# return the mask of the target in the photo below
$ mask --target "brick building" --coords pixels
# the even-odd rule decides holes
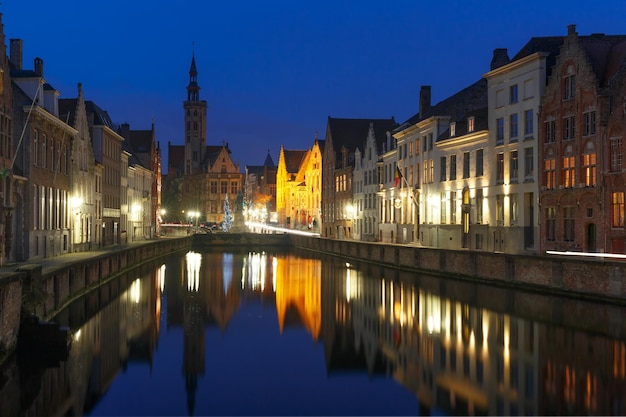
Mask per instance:
[[[626,190],[623,160],[623,138],[626,121],[626,90],[624,83],[626,71],[626,35],[613,35],[595,34],[588,36],[578,36],[574,25],[570,25],[551,75],[548,79],[540,115],[541,136],[540,141],[540,163],[543,170],[539,204],[541,212],[541,250],[562,250],[619,253],[625,253],[624,194]]]

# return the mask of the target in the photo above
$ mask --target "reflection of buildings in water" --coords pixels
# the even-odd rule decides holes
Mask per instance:
[[[364,279],[362,273],[347,264],[345,266],[334,263],[323,263],[322,300],[322,337],[324,345],[327,372],[331,374],[344,371],[359,370],[367,372],[370,377],[390,373],[389,363],[383,355],[379,346],[378,322],[376,317],[380,300],[380,294],[375,294],[378,288],[373,281]]]
[[[155,273],[152,271],[135,280],[120,296],[115,295],[119,282],[106,284],[96,292],[87,295],[73,304],[56,318],[59,322],[69,324],[73,335],[68,360],[57,367],[32,370],[23,367],[21,390],[8,397],[0,391],[0,414],[4,415],[5,406],[9,401],[16,400],[19,412],[5,415],[82,415],[94,406],[113,381],[122,366],[134,360],[150,362],[157,338],[155,321],[156,299]]]
[[[539,412],[544,415],[626,415],[626,341],[612,340],[601,336],[568,330],[562,327],[546,325],[541,328],[540,336],[541,378],[540,390],[541,396]]]
[[[303,325],[310,333],[316,342],[320,334],[321,322],[321,260],[305,259],[291,255],[288,255],[277,259],[275,271],[276,305],[279,328],[282,334],[285,326],[296,325]]]

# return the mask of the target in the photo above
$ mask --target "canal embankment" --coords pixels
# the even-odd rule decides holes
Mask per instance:
[[[626,262],[603,259],[588,258],[578,259],[566,256],[509,254],[462,250],[448,250],[406,245],[317,238],[295,235],[289,235],[293,246],[307,250],[344,257],[355,260],[387,265],[393,267],[447,277],[451,277],[557,295],[626,304]]]
[[[192,244],[192,237],[170,239],[159,239],[113,246],[91,251],[72,253],[52,258],[43,259],[39,261],[0,266],[0,363],[16,348],[21,324],[27,317],[36,317],[42,320],[49,320],[73,301],[86,294],[115,279],[122,274],[147,262],[176,252],[189,249]]]

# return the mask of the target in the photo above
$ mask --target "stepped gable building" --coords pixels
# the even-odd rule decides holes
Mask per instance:
[[[225,199],[228,198],[231,209],[235,214],[235,221],[242,220],[237,218],[237,212],[242,209],[244,177],[239,164],[233,161],[228,143],[224,142],[220,145],[207,145],[206,133],[207,129],[207,102],[200,99],[200,88],[197,78],[198,74],[194,55],[192,55],[187,92],[187,100],[183,102],[185,126],[185,144],[181,146],[168,144],[168,173],[165,179],[162,206],[166,212],[164,221],[176,221],[219,222],[223,220],[223,208]]]
[[[296,211],[299,211],[299,201],[297,201],[298,194],[297,187],[304,187],[304,183],[302,175],[298,175],[306,157],[308,152],[307,150],[287,150],[281,145],[277,170],[277,185],[276,208],[279,223],[291,227],[293,224],[297,224],[297,216],[295,216]]]
[[[251,213],[255,210],[261,212],[265,211],[266,215],[272,212],[276,212],[277,174],[277,167],[272,158],[268,149],[268,153],[263,164],[259,166],[246,166],[245,187],[245,193],[244,200],[249,214],[249,218],[253,219]]]
[[[335,118],[328,116],[324,149],[322,160],[322,210],[320,235],[327,237],[351,237],[353,228],[353,213],[348,213],[345,209],[353,207],[353,171],[355,164],[355,151],[364,147],[368,135],[370,123],[374,125],[375,137],[388,137],[397,125],[393,117],[388,119],[361,119]]]
[[[68,99],[59,99],[59,112],[62,119],[66,120],[68,124],[76,129],[77,133],[71,140],[70,156],[71,172],[70,178],[71,188],[71,218],[70,225],[72,229],[70,248],[72,252],[86,251],[99,246],[101,237],[99,233],[101,226],[102,212],[99,203],[102,199],[101,192],[101,183],[97,183],[102,177],[102,165],[96,164],[90,132],[89,119],[87,114],[82,85],[78,83],[78,98]],[[55,155],[56,163],[60,159]]]
[[[316,137],[312,147],[305,151],[286,150],[281,146],[277,176],[277,212],[278,222],[289,227],[310,230],[315,228],[317,232],[319,226],[321,210],[322,182],[322,155],[326,141],[320,140]]]
[[[19,181],[21,191],[12,194],[15,198],[13,205],[15,209],[13,213],[7,208],[5,215],[5,225],[14,221],[15,227],[11,248],[5,247],[3,252],[18,261],[42,259],[70,252],[71,204],[71,141],[79,132],[59,118],[58,97],[60,93],[44,80],[44,61],[40,58],[34,58],[34,70],[26,70],[22,68],[22,57],[23,43],[21,39],[10,39],[10,74],[12,86],[14,113],[13,134],[18,140],[14,144],[15,162],[12,168],[13,179]],[[16,216],[8,221],[6,216]],[[4,240],[5,245],[12,240]]]
[[[626,35],[593,34],[588,36],[579,36],[574,25],[570,25],[547,84],[541,111],[540,157],[542,169],[540,198],[541,222],[541,250],[626,253],[625,205],[626,177],[623,161],[626,124]]]

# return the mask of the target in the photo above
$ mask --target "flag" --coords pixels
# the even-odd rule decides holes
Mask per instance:
[[[394,186],[397,188],[401,178],[402,178],[402,175],[400,170],[397,166],[396,169],[394,180]]]

